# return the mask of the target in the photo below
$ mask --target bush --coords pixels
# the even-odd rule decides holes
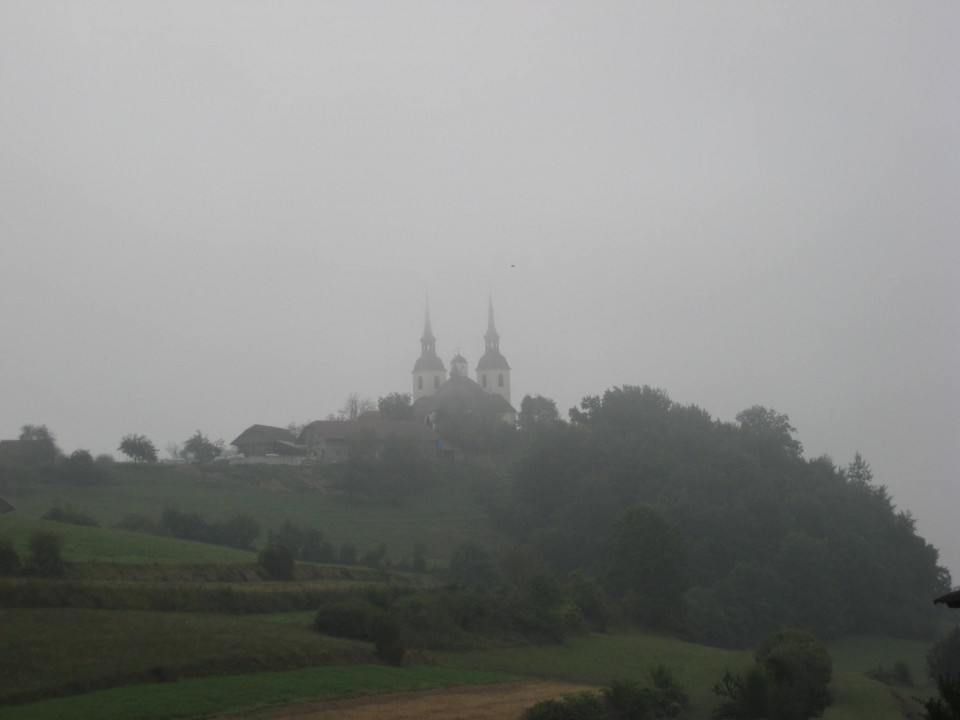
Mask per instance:
[[[69,524],[82,526],[99,527],[100,525],[98,521],[82,512],[68,505],[64,507],[53,507],[49,509],[42,515],[42,519]]]
[[[344,543],[340,545],[338,553],[338,560],[340,565],[357,565],[357,550],[356,546],[350,543]]]
[[[942,675],[937,678],[937,685],[940,697],[921,701],[925,709],[923,716],[926,720],[960,720],[960,676],[951,677]]]
[[[170,534],[167,528],[160,522],[139,513],[133,513],[124,517],[116,526],[119,529],[135,532],[140,532],[152,534],[160,536],[165,536]]]
[[[333,563],[337,557],[332,544],[326,541],[322,532],[315,529],[297,525],[286,520],[279,530],[275,531],[271,530],[268,536],[270,542],[282,545],[288,548],[295,559],[308,562],[327,563]]]
[[[278,580],[290,580],[294,579],[295,564],[292,555],[284,546],[273,544],[261,551],[258,557],[258,564],[271,579]]]
[[[713,718],[737,720],[762,717],[771,720],[804,720],[811,717],[820,717],[831,701],[828,685],[832,676],[832,662],[823,644],[815,637],[807,632],[795,630],[784,630],[767,635],[760,643],[755,654],[756,664],[744,676],[732,675],[728,670],[714,688],[716,694],[727,699],[713,711]]]
[[[14,576],[20,573],[22,569],[22,564],[21,559],[10,541],[6,539],[0,539],[0,576]]]
[[[956,626],[952,631],[932,646],[926,657],[929,677],[934,682],[940,677],[960,677],[960,626]]]
[[[389,664],[398,666],[402,664],[405,648],[402,638],[400,625],[394,617],[387,612],[379,611],[371,614],[369,621],[369,633],[374,642],[376,656],[382,661]]]
[[[658,664],[650,669],[650,678],[656,693],[654,699],[654,709],[657,717],[675,718],[683,711],[689,708],[690,704],[689,696],[679,683],[671,670],[662,664]]]
[[[31,555],[28,566],[28,572],[43,577],[61,577],[64,572],[64,566],[61,555],[62,542],[60,536],[46,531],[40,531],[32,534],[29,540]]]
[[[559,700],[550,699],[538,702],[523,713],[522,720],[607,720],[608,716],[602,700],[595,694],[589,691],[565,696]]]
[[[369,629],[371,616],[379,610],[367,602],[357,599],[351,599],[324,605],[319,609],[314,620],[314,629],[318,632],[336,637],[361,640],[372,640]]]

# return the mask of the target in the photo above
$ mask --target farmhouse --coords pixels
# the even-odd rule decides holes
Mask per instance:
[[[416,421],[392,421],[388,420],[356,421],[345,421],[330,420],[311,422],[304,427],[299,439],[300,446],[304,448],[308,457],[322,463],[331,463],[342,462],[348,459],[352,448],[366,444],[375,455],[380,453],[388,442],[395,440],[409,441],[420,445],[427,450],[433,450],[436,446],[437,439],[431,427]]]
[[[303,448],[297,444],[297,439],[288,429],[256,424],[243,431],[231,444],[237,448],[239,452],[248,457],[274,455],[301,456],[305,454]]]

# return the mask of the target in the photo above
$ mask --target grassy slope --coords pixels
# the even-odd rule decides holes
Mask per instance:
[[[148,534],[124,531],[111,528],[95,528],[41,520],[16,513],[0,516],[0,537],[10,539],[22,556],[28,555],[28,542],[30,535],[39,530],[53,532],[62,538],[62,557],[68,562],[93,562],[146,564],[153,563],[176,564],[255,564],[257,557],[255,553],[214,545],[153,536]]]
[[[241,481],[200,482],[195,474],[167,466],[138,466],[118,464],[114,472],[119,482],[103,486],[32,485],[3,487],[2,495],[16,505],[19,515],[37,518],[52,506],[71,506],[95,518],[104,526],[114,525],[129,514],[138,513],[158,519],[164,506],[202,514],[209,520],[222,519],[240,511],[251,514],[262,527],[261,542],[266,540],[267,530],[279,527],[285,520],[320,529],[332,544],[354,543],[361,553],[383,542],[388,546],[388,557],[396,561],[412,557],[414,543],[426,542],[429,562],[445,564],[459,542],[474,541],[493,546],[503,541],[490,527],[486,513],[477,501],[477,479],[483,474],[468,465],[442,467],[442,481],[432,490],[399,506],[387,503],[360,503],[313,488],[296,486],[294,468],[264,466]],[[4,532],[0,521],[0,538]]]
[[[324,637],[306,627],[262,622],[241,617],[204,614],[65,609],[0,609],[0,628],[4,628],[0,660],[0,701],[13,695],[23,698],[30,695],[75,693],[130,682],[147,682],[157,679],[175,679],[182,676],[212,675],[296,668],[311,665],[339,665],[374,661],[371,644]]]
[[[652,665],[662,663],[672,670],[681,684],[690,694],[693,707],[690,718],[708,718],[710,710],[718,701],[711,689],[726,668],[737,671],[747,668],[752,661],[752,654],[697,645],[670,638],[635,634],[618,635],[594,635],[572,639],[563,646],[514,648],[501,650],[436,654],[441,664],[600,685],[617,678],[645,679]],[[912,704],[911,696],[926,694],[926,688],[889,688],[864,676],[863,671],[882,663],[891,664],[886,658],[904,659],[912,665],[925,644],[884,638],[859,638],[849,642],[843,641],[830,649],[835,661],[834,681],[832,685],[835,701],[825,714],[826,720],[899,720],[903,717],[902,703]]]
[[[171,684],[143,685],[91,693],[83,696],[44,701],[0,710],[0,720],[61,720],[68,717],[72,720],[160,720],[215,715],[310,699],[333,699],[407,690],[417,690],[497,682],[510,679],[502,675],[472,671],[422,667],[401,669],[381,666],[356,666],[352,667],[309,668],[281,673],[263,673],[225,678],[187,680]]]

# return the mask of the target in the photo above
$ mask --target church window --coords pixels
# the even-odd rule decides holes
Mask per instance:
[[[438,389],[439,387],[439,376],[434,376],[434,389]]]
[[[503,386],[504,388],[504,378],[503,373],[499,374],[498,382],[498,386],[502,388]]]
[[[482,387],[486,388],[487,386],[487,377],[488,376],[484,375],[482,377]]]
[[[418,378],[418,389],[422,390],[423,388],[423,377],[421,376],[419,377]]]

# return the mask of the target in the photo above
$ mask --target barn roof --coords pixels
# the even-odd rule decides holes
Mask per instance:
[[[0,497],[0,514],[14,511],[16,509],[14,505],[2,497]]]
[[[284,428],[255,424],[246,429],[234,440],[230,444],[236,446],[242,444],[268,442],[281,442],[295,444],[297,439],[290,431]]]
[[[946,604],[950,608],[960,608],[960,589],[955,589],[948,593],[935,599],[933,604],[942,603]]]
[[[307,437],[318,437],[328,441],[335,440],[349,441],[360,438],[364,433],[372,433],[378,440],[397,439],[419,440],[432,442],[436,439],[432,429],[420,422],[407,420],[402,421],[386,420],[365,422],[339,421],[315,421],[306,425],[300,437],[301,443],[305,442]]]

